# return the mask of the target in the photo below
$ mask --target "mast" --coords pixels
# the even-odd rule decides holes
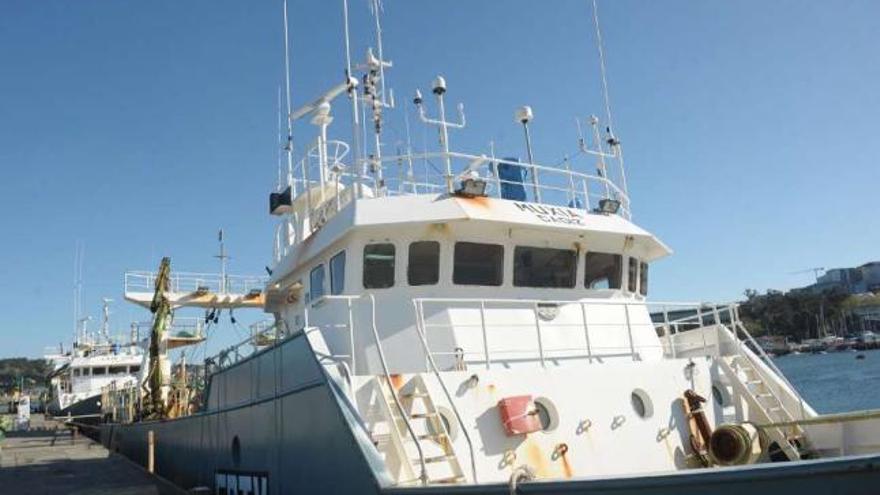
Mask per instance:
[[[290,70],[289,40],[288,31],[288,15],[287,0],[285,0],[283,4],[284,36],[285,70],[285,81],[287,120],[287,138],[285,148],[287,156],[287,161],[288,169],[287,174],[288,186],[290,187],[291,201],[296,195],[296,186],[293,180],[293,147],[291,109]]]
[[[106,298],[102,298],[103,305],[102,312],[103,316],[102,321],[102,328],[101,332],[103,341],[106,343],[110,343],[109,320],[110,311],[109,309],[110,303],[114,300],[104,297]]]
[[[615,135],[609,95],[605,57],[603,42],[598,15],[597,0],[592,0],[592,9],[596,43],[598,54],[602,87],[603,98],[607,122],[606,131],[607,135],[606,142],[613,153],[617,158],[619,169],[621,183],[620,185],[627,200],[626,203],[627,211],[630,216],[632,212],[629,197],[623,154],[620,142]]]
[[[223,229],[221,228],[218,232],[219,250],[220,248],[219,254],[214,256],[220,260],[221,267],[220,278],[220,285],[219,290],[221,294],[226,294],[228,289],[227,272],[227,264],[229,257],[226,253],[225,249]]]
[[[354,86],[349,85],[348,96],[351,101],[351,118],[353,153],[353,162],[355,177],[355,196],[359,198],[362,194],[363,171],[362,168],[361,131],[360,116],[358,106],[358,96]],[[344,39],[346,66],[345,73],[347,81],[352,79],[352,67],[350,45],[349,16],[348,0],[343,0]]]

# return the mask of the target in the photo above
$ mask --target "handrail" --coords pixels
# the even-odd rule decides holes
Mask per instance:
[[[521,305],[520,309],[531,312],[534,319],[524,322],[519,325],[507,323],[507,327],[513,326],[530,327],[535,328],[538,358],[544,367],[547,352],[543,341],[544,331],[539,314],[541,305],[580,305],[581,323],[563,324],[568,327],[584,326],[586,349],[554,348],[549,352],[585,350],[588,359],[592,362],[593,354],[596,349],[590,340],[589,331],[586,321],[586,305],[602,305],[623,306],[625,322],[609,324],[618,327],[623,325],[626,330],[626,346],[600,347],[604,348],[629,349],[627,356],[636,361],[641,359],[640,352],[636,348],[632,330],[636,326],[648,325],[656,329],[658,325],[654,323],[632,323],[630,312],[631,306],[654,306],[661,305],[694,307],[703,303],[655,303],[630,299],[620,300],[594,299],[570,300],[508,299],[498,298],[494,299],[478,298],[413,298],[413,302],[417,304],[417,321],[423,334],[429,328],[439,327],[446,328],[453,326],[462,327],[479,327],[482,333],[483,347],[483,361],[486,367],[490,368],[491,357],[488,345],[486,307],[487,303],[508,304]],[[452,323],[430,324],[424,321],[424,303],[454,303],[479,305],[480,318],[478,323],[461,323],[453,325]],[[662,347],[640,344],[639,349]],[[432,355],[444,355],[444,352],[436,352],[426,349]],[[703,347],[709,348],[712,346],[704,345]]]
[[[449,298],[427,297],[414,298],[414,300],[426,302],[472,302],[477,303],[481,301],[487,302],[504,303],[531,303],[536,302],[544,304],[577,304],[620,305],[653,306],[666,306],[693,307],[706,303],[696,302],[659,302],[631,299],[623,299],[619,300],[592,298],[573,300],[537,299],[492,298]]]
[[[386,196],[418,194],[452,193],[452,180],[460,180],[483,169],[483,174],[494,187],[486,190],[488,196],[502,197],[502,184],[523,185],[522,181],[504,179],[499,176],[497,166],[501,164],[515,166],[527,171],[532,177],[535,191],[533,200],[544,204],[563,206],[590,211],[599,206],[599,200],[603,198],[614,199],[620,202],[618,214],[625,219],[631,219],[631,201],[627,193],[611,179],[600,174],[594,175],[573,170],[567,160],[565,166],[507,160],[496,157],[451,151],[390,155],[353,161],[352,166],[321,173],[322,163],[307,151],[294,167],[295,175],[288,179],[289,183],[301,185],[301,192],[293,198],[307,197],[308,205],[307,211],[309,230],[314,230],[342,208],[341,200],[348,201],[355,199],[353,193],[341,199],[338,191],[356,184],[361,180],[372,181],[375,196]],[[449,163],[453,160],[467,163],[453,174],[413,174],[412,163],[418,161],[429,162],[435,158]],[[345,169],[355,169],[367,165],[376,168],[374,177],[361,178]],[[396,177],[390,174],[383,178],[382,168],[397,164],[401,173]],[[336,183],[337,193],[324,199],[323,186]],[[317,205],[311,196],[315,187],[321,187],[321,198],[317,200]],[[275,232],[277,253],[284,250],[284,242],[278,242],[279,232]],[[335,211],[328,210],[321,205],[331,202],[335,203]],[[403,175],[404,164],[409,164],[409,171]],[[333,173],[332,178],[324,178],[327,173]],[[309,233],[302,231],[303,239]]]
[[[414,309],[416,313],[416,325],[419,338],[432,370],[440,385],[447,399],[460,426],[469,448],[473,480],[474,483],[478,483],[473,444],[466,426],[444,381],[440,375],[439,370],[434,360],[429,348],[426,337],[419,323],[424,317],[423,309],[413,298]]]
[[[762,348],[756,341],[737,317],[734,327],[740,329],[755,349],[755,353],[783,382],[790,390],[798,401],[800,407],[801,419],[806,419],[804,400],[800,393],[797,390],[789,381],[782,372],[769,357]],[[748,359],[748,356],[740,350],[740,354],[744,356]],[[734,330],[734,336],[736,339],[736,331]],[[770,393],[773,393],[772,388]]]
[[[224,275],[217,273],[175,272],[169,276],[170,290],[174,292],[189,291],[195,291],[205,286],[208,290],[224,293],[230,292],[234,289],[245,292],[256,289],[262,290],[269,278],[259,276],[239,275]],[[127,271],[124,275],[124,292],[131,292],[141,290],[148,292],[154,291],[157,273],[150,271]]]
[[[319,299],[336,300],[349,300],[360,299],[365,297],[369,298],[371,307],[371,328],[384,375],[396,407],[405,424],[407,429],[415,444],[418,452],[421,470],[420,475],[420,480],[424,486],[428,484],[428,478],[425,457],[422,447],[405,411],[395,389],[391,382],[391,377],[385,356],[378,333],[376,321],[376,311],[375,298],[373,294],[368,293],[357,296],[333,295],[326,295]],[[351,349],[352,355],[354,354],[354,349]],[[353,334],[353,329],[349,329]]]

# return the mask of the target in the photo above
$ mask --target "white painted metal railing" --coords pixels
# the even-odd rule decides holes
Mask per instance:
[[[258,322],[256,327],[252,324],[252,334],[239,342],[223,349],[216,354],[205,359],[205,362],[210,368],[209,372],[212,373],[233,365],[248,357],[266,346],[279,342],[290,333],[285,328],[281,328],[283,324],[266,324]]]
[[[166,335],[199,338],[204,337],[204,331],[205,323],[203,318],[195,317],[174,317],[171,323],[166,329]],[[138,339],[148,336],[153,324],[152,321],[132,322],[131,327],[136,333],[135,337]]]
[[[228,275],[224,277],[216,273],[202,273],[172,272],[169,278],[170,292],[189,293],[203,292],[220,293],[246,294],[256,291],[262,291],[268,279],[265,277]],[[126,293],[143,292],[151,292],[155,291],[156,272],[146,271],[127,271],[124,276],[124,289]]]
[[[376,304],[374,295],[369,293],[356,296],[342,295],[326,295],[311,303],[312,307],[321,305],[326,301],[345,301],[348,321],[347,326],[349,333],[350,350],[349,361],[351,371],[356,374],[355,348],[354,337],[355,333],[353,303],[365,298],[370,302],[370,326],[385,379],[388,384],[397,409],[406,424],[407,429],[418,450],[421,466],[421,479],[424,483],[427,479],[426,462],[420,442],[404,410],[397,393],[391,384],[391,374],[378,331],[376,319]],[[420,342],[429,364],[429,369],[435,376],[458,422],[469,449],[473,480],[477,482],[477,475],[475,455],[472,439],[450,392],[441,376],[440,371],[433,359],[424,333],[417,327]],[[306,307],[306,325],[309,326],[308,307]]]
[[[385,156],[363,160],[349,167],[340,161],[346,156],[337,157],[328,170],[323,170],[313,151],[314,144],[293,169],[289,180],[293,192],[292,203],[308,205],[304,211],[296,211],[297,218],[293,223],[298,231],[295,239],[286,238],[286,223],[291,221],[290,216],[283,217],[274,231],[274,258],[276,262],[288,252],[289,246],[305,238],[339,212],[357,196],[358,182],[371,197],[450,193],[449,183],[457,187],[463,178],[478,178],[486,183],[486,195],[490,197],[512,199],[510,194],[504,195],[502,189],[521,189],[519,199],[526,202],[594,211],[600,207],[599,201],[610,198],[619,202],[617,214],[629,220],[632,216],[630,199],[625,191],[609,178],[576,171],[568,160],[556,165],[523,162],[488,156],[456,152],[431,152]],[[523,180],[503,179],[499,171],[501,165],[516,167]],[[456,171],[453,176],[448,176],[435,165],[434,161],[450,163]],[[354,168],[362,168],[372,170],[370,175],[360,177]],[[287,186],[278,184],[278,193]]]
[[[624,300],[598,299],[568,300],[449,298],[417,298],[413,300],[417,324],[426,334],[432,331],[458,329],[471,327],[480,332],[483,344],[481,360],[488,370],[492,363],[504,360],[502,355],[521,351],[493,351],[489,336],[491,328],[513,329],[530,327],[535,329],[535,358],[544,366],[554,355],[578,353],[589,361],[611,357],[628,357],[635,361],[642,359],[641,352],[659,346],[643,343],[636,344],[633,335],[634,328],[649,326],[660,335],[661,330],[666,343],[660,346],[666,354],[674,355],[677,347],[670,342],[670,329],[680,330],[684,327],[695,326],[684,319],[674,320],[669,318],[670,309],[699,311],[703,304],[692,302],[648,302],[628,299]],[[458,310],[471,308],[479,311],[479,324],[458,321],[432,323],[427,321],[425,308],[430,305],[439,310]],[[544,332],[559,328],[579,330],[583,332],[584,347],[546,348]],[[611,322],[591,322],[588,309],[592,306],[618,307],[623,310],[622,320]],[[621,330],[627,336],[623,345],[597,346],[593,332],[607,328]],[[490,323],[486,311],[502,309],[530,314],[530,319],[514,322]],[[578,306],[579,321],[553,322],[553,318],[542,317],[542,312],[558,312],[562,307]],[[646,309],[656,308],[667,324],[652,321],[643,323],[634,322],[633,308]],[[462,354],[462,350],[451,349],[447,351],[429,351],[435,355],[449,355]],[[703,333],[711,331],[710,327],[704,325]],[[704,348],[710,349],[708,342],[704,338]]]

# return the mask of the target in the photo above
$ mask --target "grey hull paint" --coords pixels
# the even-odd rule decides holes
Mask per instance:
[[[508,484],[398,488],[383,488],[375,473],[382,473],[381,464],[343,394],[338,391],[315,360],[307,339],[300,334],[212,376],[208,394],[209,412],[174,420],[121,425],[103,424],[100,440],[109,448],[145,466],[148,431],[153,430],[156,441],[156,473],[186,489],[201,486],[214,488],[215,472],[225,470],[266,474],[271,494],[302,493],[342,494],[365,493],[404,495],[413,493],[510,494]],[[880,492],[880,455],[752,466],[746,468],[705,470],[626,478],[576,479],[557,482],[536,482],[520,484],[519,494],[687,495],[692,494],[734,495],[827,493],[832,494],[874,494]],[[238,437],[239,455],[233,455],[233,439]]]
[[[185,489],[201,486],[214,488],[215,474],[219,469],[267,474],[269,493],[379,493],[378,484],[360,443],[347,421],[336,392],[316,362],[305,338],[295,335],[278,346],[260,353],[214,375],[210,383],[209,403],[216,406],[201,414],[169,421],[101,425],[101,440],[104,445],[142,465],[146,465],[148,431],[154,431],[156,473]],[[273,384],[264,396],[257,391],[250,400],[232,405],[223,398],[236,399],[247,392],[237,387],[248,385],[247,374],[254,380],[267,377]],[[232,445],[237,436],[240,454],[234,457]],[[300,373],[298,377],[287,379],[291,373]],[[277,372],[266,371],[277,366]]]

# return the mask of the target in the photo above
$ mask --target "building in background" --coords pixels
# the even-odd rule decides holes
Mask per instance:
[[[799,289],[815,293],[820,293],[837,289],[850,294],[859,294],[871,292],[880,292],[880,261],[873,261],[854,268],[836,268],[827,270],[824,274],[818,277],[816,283]]]

